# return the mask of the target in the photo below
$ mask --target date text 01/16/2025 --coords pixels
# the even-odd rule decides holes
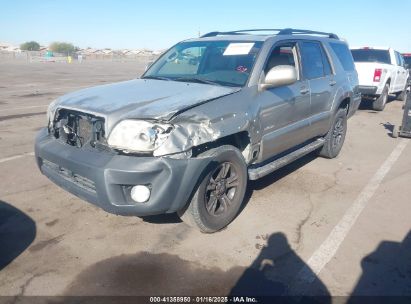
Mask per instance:
[[[195,297],[185,296],[179,297],[150,297],[150,303],[258,303],[257,299],[253,297],[244,297],[240,296],[228,297],[215,297],[199,296]]]

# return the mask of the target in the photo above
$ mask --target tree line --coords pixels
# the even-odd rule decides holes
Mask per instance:
[[[70,55],[77,51],[79,48],[74,46],[72,43],[62,42],[54,42],[49,45],[49,49],[54,52],[59,53]],[[26,51],[39,51],[40,49],[40,45],[38,42],[34,41],[29,41],[20,45],[20,49]]]

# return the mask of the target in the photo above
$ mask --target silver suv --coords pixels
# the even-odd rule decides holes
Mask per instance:
[[[48,108],[48,126],[39,132],[35,145],[36,159],[41,172],[62,188],[112,213],[138,216],[177,212],[183,220],[205,232],[215,232],[228,225],[237,215],[243,202],[248,180],[258,179],[299,158],[314,151],[327,158],[335,158],[342,148],[347,128],[347,118],[355,114],[361,99],[358,89],[358,79],[349,47],[334,34],[293,29],[273,30],[264,29],[209,33],[197,39],[191,39],[176,44],[151,65],[140,79],[89,88],[60,97]]]

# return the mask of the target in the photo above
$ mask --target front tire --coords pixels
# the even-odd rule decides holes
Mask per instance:
[[[320,156],[331,159],[337,157],[341,150],[344,142],[347,130],[347,109],[343,108],[339,108],[335,116],[333,123],[331,128],[327,134],[325,138],[325,143],[321,149],[319,153]]]
[[[225,145],[205,152],[198,157],[212,157],[209,165],[204,173],[204,177],[200,183],[191,201],[186,209],[178,212],[178,214],[183,221],[190,225],[198,228],[205,233],[212,233],[220,230],[227,226],[237,215],[243,202],[246,190],[248,177],[247,172],[247,166],[241,153],[236,147]]]
[[[385,84],[384,88],[380,96],[373,102],[372,106],[373,110],[378,111],[383,111],[388,101],[389,91],[389,83]]]

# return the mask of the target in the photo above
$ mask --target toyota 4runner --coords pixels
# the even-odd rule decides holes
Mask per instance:
[[[112,213],[141,216],[176,212],[183,220],[205,232],[214,232],[228,225],[237,215],[243,202],[248,180],[256,180],[311,152],[318,151],[319,155],[329,158],[335,158],[342,148],[347,128],[347,120],[358,108],[361,98],[358,88],[358,78],[348,46],[334,34],[293,29],[273,30],[266,29],[209,33],[197,39],[186,40],[172,47],[150,66],[140,79],[88,88],[60,97],[49,105],[47,127],[40,131],[35,141],[35,157],[41,172],[58,185],[77,196]]]

